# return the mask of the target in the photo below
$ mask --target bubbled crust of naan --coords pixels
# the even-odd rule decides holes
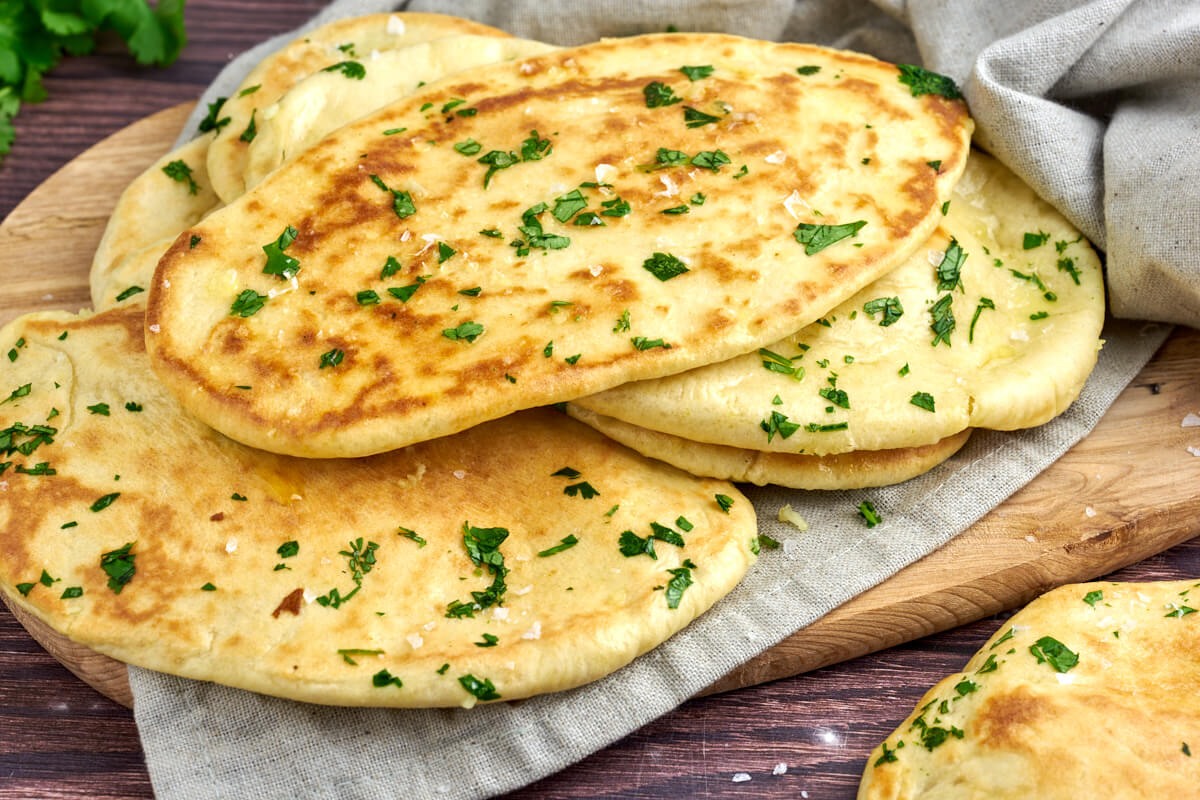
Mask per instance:
[[[1200,584],[1193,580],[1156,583],[1096,583],[1067,585],[1040,597],[1008,621],[961,671],[939,682],[920,700],[917,708],[884,743],[896,760],[884,761],[884,744],[870,754],[860,787],[858,800],[1075,800],[1098,797],[1125,800],[1195,797],[1200,777],[1200,692],[1200,614],[1173,615],[1183,606],[1193,607]],[[1045,636],[1053,637],[1078,655],[1078,665],[1061,674],[1032,655],[1029,647]],[[930,750],[921,745],[920,710],[931,703],[923,718],[926,725],[963,731]],[[955,687],[966,678],[979,687],[961,697]],[[1092,607],[1082,599],[1093,590],[1104,594]],[[998,667],[980,674],[990,655]],[[949,713],[939,712],[943,701],[949,704]]]
[[[244,175],[247,162],[248,143],[241,139],[256,109],[268,108],[300,80],[332,65],[351,60],[358,61],[369,71],[372,51],[383,52],[449,36],[467,34],[496,37],[511,36],[501,30],[468,20],[446,15],[418,13],[370,14],[337,20],[308,32],[267,57],[252,70],[221,108],[219,117],[231,120],[218,133],[209,151],[208,168],[216,191],[224,203],[230,203],[245,192]],[[388,33],[388,24],[393,17],[401,21],[400,32]],[[353,43],[354,56],[337,48]],[[259,87],[244,95],[252,87]]]
[[[834,454],[862,450],[888,450],[932,445],[970,427],[1009,430],[1040,425],[1064,411],[1079,394],[1097,358],[1104,315],[1103,279],[1098,257],[1076,230],[999,162],[974,151],[938,231],[902,265],[823,316],[828,325],[817,323],[766,347],[803,370],[801,380],[763,367],[772,357],[754,353],[667,378],[630,384],[575,401],[581,407],[638,426],[694,441],[778,453]],[[948,292],[938,290],[937,268],[953,236],[968,255],[961,269],[962,290],[952,291],[951,309],[957,323],[949,342],[933,346],[930,306]],[[817,426],[848,423],[845,430],[797,430],[788,437],[776,434],[769,440],[761,425],[774,411],[787,416],[789,423]],[[899,297],[905,313],[893,324],[881,327],[882,314],[867,315],[864,304],[888,297]],[[1029,250],[1023,248],[1024,232],[1049,234],[1049,242]],[[910,402],[919,391],[934,397],[933,413]],[[1037,276],[1057,299],[1050,301],[1034,281],[1014,276],[1013,271]],[[992,301],[996,310],[981,310],[971,341],[971,321],[983,297]],[[1079,271],[1079,286],[1057,263],[1067,257]],[[845,391],[848,410],[819,392]],[[1029,318],[1046,311],[1045,319]]]
[[[135,179],[120,195],[95,254],[89,276],[92,305],[98,309],[106,308],[105,300],[134,284],[124,282],[121,265],[136,253],[160,240],[173,240],[183,230],[195,224],[220,204],[207,173],[206,160],[212,137],[206,134],[163,156]],[[177,182],[162,171],[165,165],[181,159],[191,170],[198,191],[192,194],[188,182]],[[153,267],[136,284],[148,289]]]
[[[358,118],[417,90],[421,85],[431,83],[463,70],[490,63],[537,55],[559,49],[554,46],[527,40],[462,34],[382,52],[365,62],[366,74],[361,80],[349,81],[340,73],[319,71],[300,81],[275,103],[263,109],[258,116],[256,136],[247,149],[245,187],[251,189],[289,158],[304,152],[330,132]]]
[[[761,485],[772,484],[807,490],[837,490],[886,486],[904,481],[924,473],[951,457],[966,443],[972,429],[967,429],[931,445],[882,451],[861,451],[823,456],[783,453],[771,453],[697,442],[642,428],[591,412],[574,404],[568,404],[567,410],[572,417],[648,457],[657,459],[696,475]]]
[[[150,296],[148,346],[156,372],[192,413],[233,438],[268,450],[315,457],[362,455],[461,430],[512,411],[589,394],[629,380],[659,376],[730,358],[793,331],[890,269],[927,238],[966,158],[972,125],[961,102],[911,94],[892,65],[847,52],[705,34],[671,34],[608,41],[511,64],[492,65],[450,78],[340,130],[277,171],[244,198],[183,235],[160,263]],[[519,257],[512,245],[524,210],[598,178],[612,189],[584,189],[592,212],[620,196],[635,210],[600,227],[560,224],[548,210],[540,217],[547,233],[570,237],[570,247]],[[551,140],[553,154],[497,172],[485,191],[484,165],[453,150],[453,144],[475,139],[483,151],[519,149],[532,128]],[[859,234],[809,256],[791,235],[800,219],[817,225],[867,220]],[[693,167],[646,171],[660,145],[695,153],[721,149],[732,161],[718,172]],[[263,274],[264,250],[290,224],[300,231],[287,253],[302,264],[295,282]],[[659,251],[680,258],[691,270],[662,282],[642,265]],[[230,317],[231,301],[243,290],[275,295],[251,318]],[[642,89],[655,80],[669,83],[683,103],[647,109]],[[412,196],[417,212],[402,220],[370,175]],[[722,115],[718,124],[686,129],[684,105]],[[470,321],[485,326],[477,341],[451,340],[442,333]],[[690,83],[679,64],[714,64],[712,76]],[[414,283],[429,278],[406,304],[384,290]],[[322,354],[338,348],[346,355],[337,369],[318,369]],[[708,198],[685,214],[662,215],[699,192]],[[389,255],[398,258],[403,270],[383,281],[380,271]],[[384,302],[360,307],[355,294],[374,289]],[[638,350],[632,338],[664,339],[670,346]],[[796,66],[821,65],[817,75],[797,76]],[[440,107],[460,97],[467,102],[444,114]],[[480,229],[500,229],[504,239],[484,237]],[[456,252],[439,264],[439,244]],[[185,242],[192,233],[203,238],[193,250]],[[628,310],[629,331],[617,321]],[[940,173],[925,163],[941,158]]]
[[[140,309],[124,307],[85,318],[57,312],[27,316],[0,330],[0,341],[27,340],[16,362],[3,365],[4,386],[31,383],[29,395],[0,404],[0,426],[47,423],[57,429],[53,443],[4,459],[28,466],[47,461],[57,474],[36,477],[8,469],[0,499],[0,584],[7,597],[69,637],[110,656],[156,670],[311,702],[342,705],[447,706],[473,702],[456,678],[468,674],[491,680],[504,700],[564,689],[604,676],[669,637],[734,587],[753,560],[749,545],[757,530],[752,505],[729,483],[692,477],[632,452],[554,411],[531,411],[411,448],[365,459],[313,461],[276,456],[236,444],[188,416],[154,378],[144,355]],[[461,538],[463,523],[511,531],[500,550],[510,571],[501,615],[488,608],[471,619],[447,619],[446,606],[491,583],[469,560]],[[272,613],[297,588],[318,595],[355,588],[341,552],[360,537],[380,546],[359,592],[337,609],[293,598],[295,612]],[[657,559],[621,556],[617,539],[626,528],[646,537],[651,520],[674,527],[680,515],[694,524],[683,549],[660,542]],[[136,574],[118,595],[109,590],[99,557],[132,541]],[[686,558],[697,564],[678,609],[669,609],[661,588]],[[44,569],[58,582],[20,597],[14,586],[39,577]],[[372,686],[371,677],[382,668],[401,678],[404,688]],[[565,486],[586,480],[600,496],[567,496]],[[358,667],[344,662],[338,649],[384,650],[382,655],[352,656]],[[570,535],[580,543],[554,556],[536,556]],[[282,559],[276,549],[288,539],[299,543],[297,556]],[[88,510],[98,497],[121,493],[106,509]],[[397,535],[399,525],[417,531],[426,546]],[[83,597],[61,600],[64,587],[82,586]],[[720,492],[735,499],[727,514],[713,497]],[[499,637],[495,647],[475,647],[485,633]],[[579,479],[551,475],[566,466],[579,471]],[[108,404],[108,415],[88,412],[98,402]]]

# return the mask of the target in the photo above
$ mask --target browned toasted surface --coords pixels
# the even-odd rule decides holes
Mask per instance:
[[[1200,582],[1192,580],[1156,583],[1097,583],[1066,585],[1040,597],[1011,619],[958,673],[942,680],[922,698],[917,709],[869,758],[859,793],[860,800],[924,798],[987,800],[1105,798],[1151,799],[1195,796],[1200,781],[1200,697],[1195,690],[1200,674],[1200,615],[1194,611]]]
[[[0,424],[9,440],[0,487],[0,591],[57,630],[106,655],[157,670],[312,702],[348,705],[438,706],[474,702],[458,679],[466,674],[491,681],[504,700],[568,688],[605,675],[669,637],[732,588],[753,560],[749,547],[756,530],[753,507],[730,483],[698,479],[641,457],[553,411],[532,411],[399,451],[356,460],[306,460],[279,456],[238,445],[187,415],[154,377],[145,358],[140,309],[123,307],[85,318],[54,311],[21,318],[0,331],[0,339],[20,343],[16,360],[4,365],[5,391],[16,395],[0,403]],[[506,571],[498,603],[477,603],[496,575],[470,559],[463,534],[471,528],[504,528],[509,534],[497,547]],[[649,537],[653,521],[679,529],[684,547],[660,542],[656,557],[622,555],[618,543],[624,529]],[[135,569],[127,582],[111,584],[104,557],[127,546]],[[686,571],[692,581],[672,609],[665,589],[677,575]],[[372,683],[381,668],[401,679],[403,686]],[[454,601],[467,604],[467,616],[447,616]],[[728,514],[718,506],[717,493],[734,498]],[[566,538],[576,543],[547,555]]]
[[[795,331],[901,261],[926,238],[966,159],[971,123],[961,102],[932,95],[913,97],[894,66],[848,52],[703,34],[677,34],[614,40],[454,76],[338,131],[231,205],[184,233],[159,264],[148,311],[148,346],[156,371],[190,411],[231,437],[273,451],[324,457],[369,454],[450,433],[518,409],[582,396],[626,381],[673,373],[740,354]],[[792,235],[799,224],[832,225],[865,222],[857,234],[810,254]],[[265,273],[264,249],[290,226],[299,234],[285,253],[300,263],[293,281]],[[231,316],[232,302],[246,290],[264,297],[264,307],[249,317]],[[492,174],[477,160],[493,150],[527,159]],[[655,82],[669,86],[677,102],[648,108],[646,88]],[[658,169],[660,146],[700,161]],[[679,66],[698,63],[714,66],[710,76],[689,81]],[[670,256],[688,271],[673,275],[650,269]],[[587,209],[573,213],[564,199],[577,188]],[[393,209],[393,193],[405,193],[415,211]],[[689,107],[713,122],[688,128]],[[536,247],[536,224],[558,247]],[[420,285],[406,303],[388,293]],[[632,207],[626,216],[604,216],[621,202]],[[358,293],[369,291],[381,301],[363,306]],[[545,203],[533,226],[525,211]],[[796,74],[797,66],[820,66],[816,74]],[[342,360],[322,369],[326,352]]]

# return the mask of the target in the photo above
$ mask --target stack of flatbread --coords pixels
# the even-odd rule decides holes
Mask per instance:
[[[95,312],[30,314],[0,332],[11,352],[0,415],[9,469],[0,502],[1,572],[6,596],[78,642],[133,664],[311,702],[387,706],[469,705],[573,687],[608,673],[668,638],[734,587],[759,552],[754,510],[728,479],[819,489],[902,481],[953,455],[973,427],[1014,428],[1043,423],[1073,401],[1095,359],[1103,304],[1098,259],[1080,235],[999,164],[969,148],[972,123],[952,81],[924,70],[823,48],[697,33],[611,39],[565,51],[452,17],[401,13],[339,21],[295,41],[254,68],[233,96],[211,106],[197,138],[155,163],[122,194],[90,271]]]

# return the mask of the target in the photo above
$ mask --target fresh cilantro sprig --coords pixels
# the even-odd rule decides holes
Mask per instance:
[[[93,51],[97,32],[114,31],[125,43],[138,64],[166,66],[174,62],[186,41],[183,16],[184,0],[160,0],[154,8],[142,0],[60,0],[56,2],[0,2],[0,162],[10,150],[16,135],[12,123],[22,103],[38,103],[46,99],[47,93],[42,81],[44,74],[57,65],[64,55],[83,55]]]

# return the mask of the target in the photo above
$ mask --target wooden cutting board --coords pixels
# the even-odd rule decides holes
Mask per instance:
[[[915,639],[1024,604],[1047,589],[1068,582],[1088,580],[1148,557],[1200,533],[1200,459],[1186,448],[1200,448],[1200,428],[1183,428],[1182,421],[1189,413],[1200,414],[1200,331],[1180,328],[1120,397],[1091,434],[1041,475],[952,542],[758,656],[706,690],[710,694],[797,674]],[[0,300],[0,324],[20,314],[41,309],[78,309],[90,305],[87,277],[92,256],[120,191],[138,174],[169,149],[191,108],[189,103],[157,113],[117,133],[80,155],[44,182],[0,224],[0,276],[6,289]],[[120,704],[133,705],[125,665],[72,643],[20,609],[11,609],[34,638],[80,678]]]

